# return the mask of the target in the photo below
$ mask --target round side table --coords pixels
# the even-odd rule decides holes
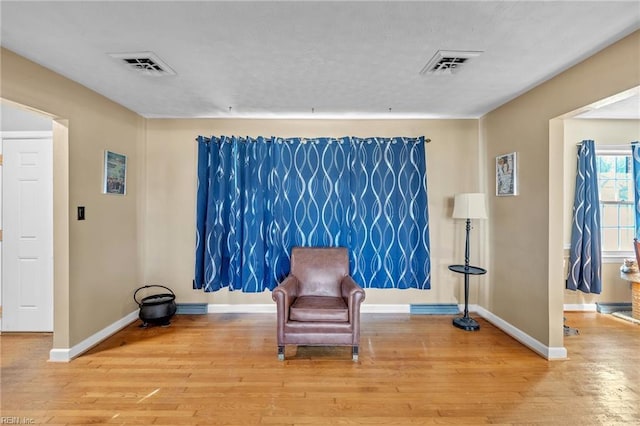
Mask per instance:
[[[482,275],[487,273],[486,269],[474,266],[466,265],[456,265],[452,265],[448,266],[448,269],[454,272],[464,274],[465,294],[465,307],[463,316],[453,319],[453,325],[461,329],[468,331],[475,331],[479,330],[480,326],[474,319],[469,316],[468,307],[469,279],[469,275]]]

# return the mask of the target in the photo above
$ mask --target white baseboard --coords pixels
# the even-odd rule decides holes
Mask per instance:
[[[564,304],[563,306],[563,310],[566,311],[572,311],[593,312],[597,312],[597,306],[594,302],[593,304]]]
[[[208,304],[207,309],[207,313],[276,313],[276,307],[275,303],[271,304]]]
[[[361,313],[403,313],[410,314],[410,304],[371,304],[363,303],[361,306]]]
[[[479,315],[521,343],[548,360],[559,360],[567,358],[567,350],[563,347],[549,347],[497,316],[483,308],[475,305],[473,310]]]
[[[139,310],[135,310],[119,320],[104,328],[71,348],[57,349],[53,348],[50,352],[49,362],[68,362],[122,329],[138,319],[138,314]]]

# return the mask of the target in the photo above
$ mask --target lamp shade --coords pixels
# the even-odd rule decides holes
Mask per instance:
[[[483,193],[462,193],[460,194],[456,194],[454,200],[454,207],[452,217],[459,219],[486,219],[485,194]]]

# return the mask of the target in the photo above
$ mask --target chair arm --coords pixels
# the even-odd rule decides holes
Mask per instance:
[[[361,286],[356,283],[351,276],[346,276],[342,279],[341,286],[341,294],[347,303],[351,312],[354,308],[355,309],[354,313],[359,312],[360,304],[364,301],[365,297],[365,293]]]
[[[360,307],[365,298],[365,291],[355,282],[351,276],[346,276],[341,281],[342,296],[345,300],[348,306],[349,322],[351,323],[353,332],[352,339],[352,345],[356,348],[358,347],[360,338]]]
[[[277,314],[277,337],[278,345],[280,346],[284,345],[284,327],[287,322],[289,314],[289,308],[297,296],[299,280],[294,276],[289,274],[272,292],[272,299],[276,302]]]
[[[293,302],[297,296],[298,285],[299,283],[298,279],[292,275],[288,275],[272,292],[272,298],[277,304],[284,303],[284,307],[288,309]]]

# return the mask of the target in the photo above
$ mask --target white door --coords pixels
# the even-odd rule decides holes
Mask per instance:
[[[53,331],[53,225],[52,204],[53,200],[52,169],[52,139],[3,139],[2,219],[3,225],[2,288],[2,331]]]

